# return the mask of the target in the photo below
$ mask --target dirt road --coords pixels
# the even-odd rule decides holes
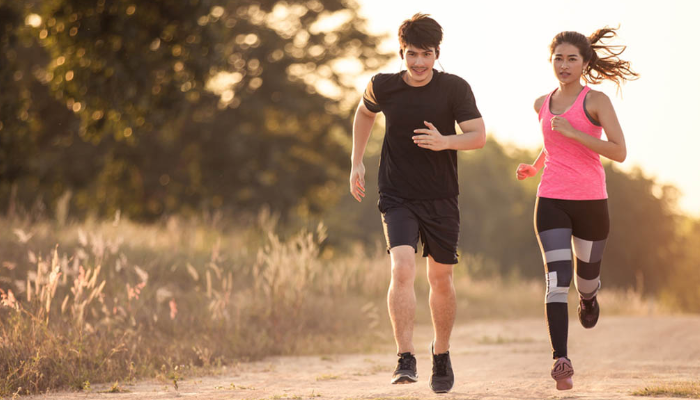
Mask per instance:
[[[456,376],[455,388],[448,394],[438,395],[431,393],[427,383],[431,369],[428,347],[431,339],[430,327],[420,327],[416,333],[419,382],[411,385],[390,385],[389,380],[396,361],[392,348],[381,354],[359,354],[323,357],[277,357],[242,365],[221,376],[190,379],[178,382],[178,390],[171,384],[153,381],[121,386],[130,392],[115,394],[97,392],[105,387],[93,387],[92,393],[59,393],[28,398],[33,399],[163,399],[178,398],[211,399],[361,399],[373,400],[460,399],[643,399],[631,393],[644,387],[700,380],[700,317],[602,317],[597,327],[586,331],[572,319],[570,326],[569,353],[575,369],[574,390],[558,392],[549,375],[551,360],[544,319],[535,319],[466,323],[455,328],[452,344],[452,358]]]

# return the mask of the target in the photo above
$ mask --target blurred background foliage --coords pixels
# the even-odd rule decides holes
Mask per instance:
[[[376,51],[383,38],[369,33],[355,3],[350,0],[264,1],[230,0],[97,0],[89,3],[79,0],[0,0],[0,209],[8,216],[49,217],[62,224],[91,217],[112,218],[116,213],[138,222],[163,221],[172,216],[191,217],[218,215],[238,222],[266,207],[281,219],[281,226],[312,226],[322,219],[328,228],[324,255],[362,251],[372,253],[384,244],[374,190],[358,205],[347,193],[352,114],[359,98],[354,82],[357,75],[384,67],[392,56]],[[699,222],[676,209],[677,189],[660,184],[639,169],[626,173],[607,163],[612,229],[603,267],[603,283],[659,296],[684,309],[696,309],[700,297],[698,265],[700,256],[692,245],[700,240]],[[463,225],[460,247],[466,266],[474,276],[511,276],[541,279],[543,265],[531,224],[537,180],[518,182],[513,173],[518,163],[533,160],[535,153],[499,143],[491,137],[483,150],[460,154],[460,201]],[[376,125],[366,159],[368,187],[376,187],[377,153],[382,141],[381,123]]]
[[[18,2],[0,1],[0,24],[2,108],[0,112],[2,146],[0,150],[0,195],[3,207],[35,201],[38,195],[49,208],[69,192],[71,215],[109,215],[119,210],[131,218],[148,221],[173,213],[196,213],[203,209],[227,209],[234,212],[256,210],[264,203],[286,215],[292,209],[315,213],[339,196],[335,186],[345,166],[346,152],[342,144],[349,134],[349,106],[342,100],[355,96],[352,78],[338,72],[344,68],[360,71],[382,65],[389,57],[374,50],[380,38],[367,33],[354,3],[343,1],[316,1],[162,0],[146,2],[115,0],[59,0]]]

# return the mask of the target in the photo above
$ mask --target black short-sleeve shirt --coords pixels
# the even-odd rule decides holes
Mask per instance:
[[[457,152],[453,150],[434,151],[422,148],[413,142],[414,130],[426,127],[423,121],[431,122],[442,135],[453,135],[457,133],[454,124],[481,117],[470,86],[465,80],[455,75],[433,70],[433,77],[427,85],[420,87],[409,86],[402,78],[402,73],[386,74],[377,74],[371,80],[363,96],[364,105],[372,112],[384,112],[386,119],[386,130],[381,155],[378,180],[379,192],[407,199],[437,199],[457,196],[459,193],[457,171]]]

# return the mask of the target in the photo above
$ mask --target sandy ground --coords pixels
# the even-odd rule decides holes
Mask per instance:
[[[552,360],[544,319],[532,319],[463,323],[454,329],[451,354],[457,382],[450,394],[433,394],[427,385],[431,369],[428,347],[431,339],[430,326],[420,326],[415,335],[420,382],[408,385],[390,385],[389,380],[396,362],[392,347],[382,354],[356,354],[333,356],[277,357],[238,366],[219,376],[195,378],[179,381],[177,391],[172,383],[146,381],[131,385],[121,385],[127,393],[99,393],[106,386],[94,386],[90,393],[54,393],[49,395],[26,397],[26,399],[163,399],[179,398],[210,399],[357,399],[377,400],[402,399],[641,399],[631,393],[649,386],[700,380],[700,317],[602,317],[595,329],[585,330],[573,319],[570,324],[569,354],[575,368],[574,389],[567,391],[557,391],[549,373]]]

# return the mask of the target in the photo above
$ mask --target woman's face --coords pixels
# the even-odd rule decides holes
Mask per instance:
[[[551,61],[555,75],[560,82],[564,84],[579,83],[584,70],[588,63],[585,63],[577,47],[568,43],[563,43],[556,46]]]

